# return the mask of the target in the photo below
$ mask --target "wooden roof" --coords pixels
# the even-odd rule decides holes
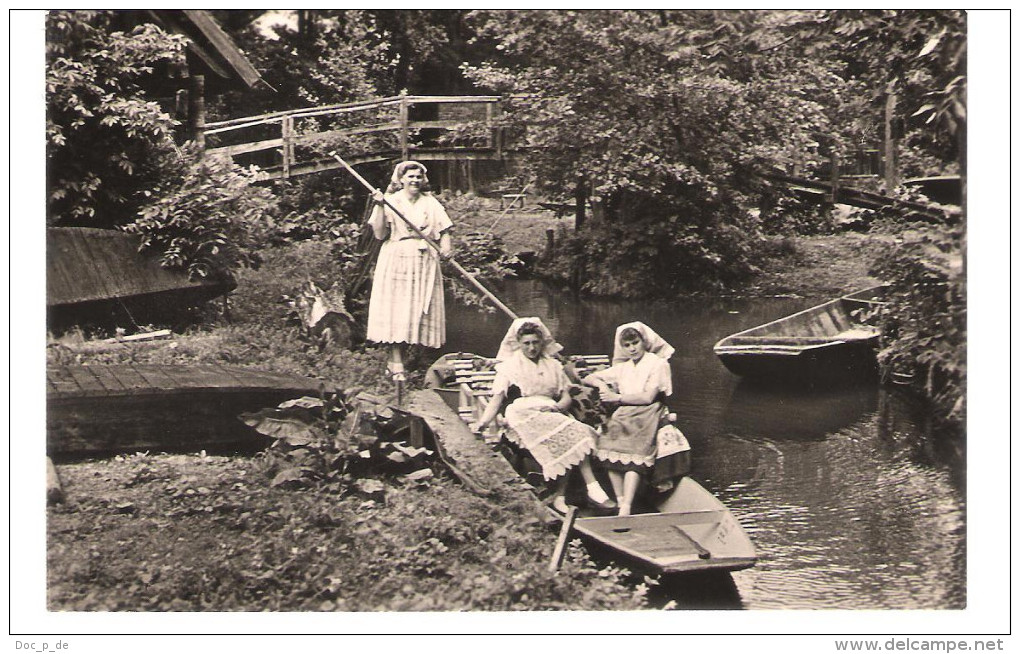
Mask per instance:
[[[230,291],[230,285],[206,281],[192,281],[183,272],[164,269],[157,260],[139,253],[139,237],[113,230],[75,227],[47,228],[47,263],[47,307],[163,293],[176,293],[189,294],[200,290],[204,296]]]
[[[233,40],[206,10],[148,10],[149,15],[160,25],[168,30],[188,37],[190,41],[189,49],[213,73],[224,80],[238,80],[251,89],[260,86],[272,90],[276,90],[266,82]]]

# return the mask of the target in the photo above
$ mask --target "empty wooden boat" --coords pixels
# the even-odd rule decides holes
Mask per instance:
[[[574,527],[583,536],[623,556],[647,570],[663,574],[702,571],[734,571],[749,568],[757,562],[757,553],[747,533],[726,506],[692,478],[684,476],[674,490],[658,500],[645,512],[624,517],[583,515],[575,520]]]
[[[320,394],[321,382],[303,377],[237,367],[214,365],[160,365],[125,364],[121,365],[56,366],[47,368],[47,453],[51,456],[79,456],[150,450],[188,450],[263,447],[266,443],[264,438],[238,419],[239,414],[274,406],[289,399]]]
[[[593,509],[581,508],[574,523],[575,531],[589,542],[644,572],[667,574],[703,571],[735,571],[753,566],[757,560],[755,548],[744,529],[726,506],[692,478],[685,476],[670,490],[661,493],[644,488],[635,504],[635,514],[626,517],[600,515]],[[494,360],[470,354],[458,353],[444,356],[429,371],[425,379],[467,423],[475,420],[490,398]],[[495,449],[503,454],[541,498],[550,492],[540,474],[535,474],[527,453],[516,448],[494,427],[489,433],[480,435]],[[601,355],[581,355],[566,358],[568,371],[574,371],[580,377],[609,365],[608,357]],[[571,487],[568,491],[568,501],[577,498],[576,504],[582,504],[583,490]],[[563,517],[550,507],[550,511],[559,517]]]
[[[734,374],[779,383],[812,383],[822,381],[848,381],[874,376],[877,370],[876,355],[881,331],[867,322],[872,309],[882,304],[882,285],[844,296],[762,325],[733,334],[715,344],[714,351],[724,365]]]

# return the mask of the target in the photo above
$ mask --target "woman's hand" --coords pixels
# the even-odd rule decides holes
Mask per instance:
[[[622,399],[621,394],[615,392],[609,391],[604,392],[600,392],[600,396],[601,400],[605,403],[620,403]]]
[[[486,425],[481,421],[474,421],[469,424],[469,428],[472,433],[481,433],[484,429]]]
[[[377,204],[384,204],[384,195],[381,191],[377,189],[373,189],[372,193],[372,197],[373,201]]]

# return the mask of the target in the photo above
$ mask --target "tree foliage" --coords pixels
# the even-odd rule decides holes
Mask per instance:
[[[124,222],[144,200],[142,192],[152,186],[172,163],[173,118],[142,90],[146,80],[151,79],[156,69],[183,62],[184,38],[166,34],[154,25],[141,25],[130,32],[110,31],[110,12],[88,11],[52,11],[47,14],[46,73],[47,201],[48,223],[107,226]]]
[[[502,57],[466,71],[481,86],[524,98],[512,104],[507,125],[527,148],[529,164],[545,191],[566,196],[581,179],[605,215],[577,237],[581,242],[574,249],[590,290],[627,292],[631,288],[660,293],[686,286],[722,283],[753,270],[753,243],[760,230],[749,214],[756,188],[749,172],[758,165],[775,165],[808,152],[813,133],[827,126],[825,107],[817,98],[831,92],[835,83],[825,66],[795,58],[778,58],[765,51],[779,34],[770,14],[730,11],[503,12],[486,10],[472,15],[481,38],[493,40]],[[610,277],[621,281],[615,290]]]
[[[125,226],[126,231],[142,235],[142,249],[152,251],[165,267],[185,270],[193,278],[227,278],[240,267],[257,266],[261,260],[260,251],[268,242],[271,216],[275,213],[276,199],[269,190],[254,186],[259,174],[253,169],[242,169],[227,159],[202,156],[189,150],[189,163],[180,176],[165,181],[152,192],[154,200],[140,211],[135,221]]]
[[[964,233],[961,225],[944,232],[924,228],[908,230],[896,229],[901,236],[876,259],[872,273],[884,279],[893,280],[888,304],[881,312],[884,346],[878,356],[886,374],[904,376],[915,391],[932,404],[936,425],[949,433],[962,429],[965,420],[966,338],[966,287],[962,263]]]

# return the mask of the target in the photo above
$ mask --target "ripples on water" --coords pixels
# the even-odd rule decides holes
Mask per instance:
[[[965,534],[962,454],[937,450],[924,432],[922,422],[903,401],[872,385],[813,392],[755,387],[728,373],[712,353],[713,343],[727,335],[819,303],[800,299],[725,299],[651,303],[575,300],[567,294],[550,291],[534,281],[509,283],[500,296],[520,315],[540,315],[569,353],[610,353],[616,325],[636,319],[649,324],[678,350],[671,360],[675,393],[669,403],[694,450],[693,475],[730,507],[754,540],[761,559],[754,568],[729,575],[678,578],[666,592],[682,607],[717,608],[963,608],[965,604]],[[450,307],[446,351],[466,351],[493,356],[509,323],[504,316]]]

